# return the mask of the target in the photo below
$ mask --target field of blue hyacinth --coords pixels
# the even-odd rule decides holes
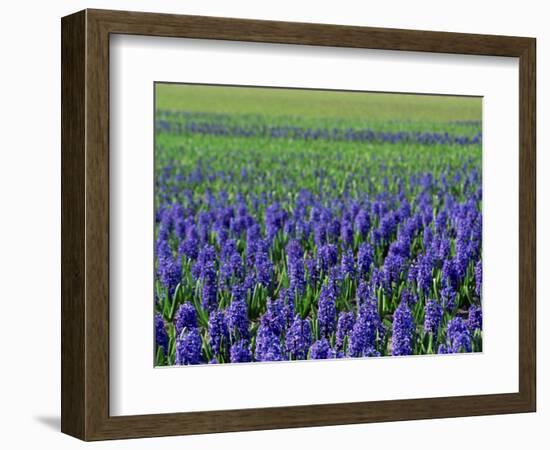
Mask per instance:
[[[482,348],[482,172],[481,100],[472,98],[415,96],[157,84],[155,126],[155,366],[375,357],[480,352]]]

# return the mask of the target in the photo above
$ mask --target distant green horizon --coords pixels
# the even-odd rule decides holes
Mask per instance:
[[[259,114],[267,116],[306,116],[312,118],[329,118],[348,119],[356,121],[385,121],[389,120],[435,122],[464,121],[482,121],[482,97],[447,96],[420,94],[403,94],[322,90],[223,86],[162,83],[155,83],[156,104],[156,109],[231,114]]]

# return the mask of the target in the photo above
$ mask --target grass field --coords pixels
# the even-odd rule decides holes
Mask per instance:
[[[155,202],[156,280],[155,305],[156,365],[165,365],[359,357],[480,351],[482,347],[481,318],[481,98],[156,84]]]
[[[239,88],[220,86],[169,84],[157,84],[155,89],[156,95],[156,108],[162,110],[195,111],[225,114],[255,114],[267,116],[296,116],[317,119],[343,119],[366,122],[371,121],[424,121],[431,122],[468,121],[481,121],[481,98],[431,95],[390,94],[359,92],[256,88],[243,87]]]

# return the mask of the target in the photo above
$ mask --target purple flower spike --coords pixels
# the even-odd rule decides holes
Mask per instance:
[[[210,316],[208,324],[209,343],[214,353],[215,354],[223,352],[229,341],[229,331],[226,318],[223,312],[219,311],[214,311]]]
[[[239,340],[231,346],[230,351],[230,362],[234,363],[238,363],[251,362],[252,360],[252,354],[249,347],[248,341],[244,340]]]
[[[371,301],[367,301],[360,306],[358,317],[354,325],[350,335],[349,350],[350,357],[362,357],[376,354],[376,348],[377,344],[384,334],[385,330],[377,310],[377,305]]]
[[[447,337],[449,352],[451,353],[468,352],[472,352],[471,335],[466,321],[459,317],[454,317],[449,323],[447,329]]]
[[[302,320],[297,314],[286,334],[285,343],[285,347],[288,354],[291,359],[296,359],[298,360],[307,358],[307,353],[312,341],[312,336],[310,323],[308,319]]]
[[[291,291],[303,294],[306,285],[302,246],[295,240],[291,240],[287,246],[286,250],[287,252],[288,271],[290,280],[290,287]]]
[[[176,364],[181,365],[191,365],[200,364],[201,360],[201,347],[202,345],[201,338],[197,329],[193,329],[185,333],[176,340]]]
[[[359,247],[357,258],[357,267],[360,274],[363,275],[369,273],[372,264],[374,260],[374,252],[372,247],[367,243],[362,243]]]
[[[343,277],[348,277],[351,279],[353,279],[355,275],[355,264],[354,257],[353,253],[351,249],[347,249],[342,256],[341,269]]]
[[[184,303],[179,306],[175,316],[175,320],[176,336],[179,336],[184,329],[194,329],[198,327],[197,320],[197,314],[194,306],[189,303]]]
[[[245,300],[242,294],[242,289],[238,286],[233,287],[233,299],[226,312],[228,326],[231,335],[244,339],[249,339],[249,329],[248,308]]]
[[[311,346],[310,351],[310,359],[328,359],[332,357],[332,350],[328,341],[326,338],[321,338],[323,339],[317,341]]]
[[[168,349],[168,335],[165,328],[165,324],[163,319],[160,314],[155,314],[155,331],[156,345],[164,349],[164,353],[166,356]]]
[[[412,314],[408,306],[405,302],[401,302],[399,306],[396,310],[393,317],[392,349],[392,355],[396,356],[412,354],[414,342],[415,324]]]
[[[167,289],[169,297],[172,297],[177,286],[181,279],[182,268],[178,258],[174,257],[167,241],[163,241],[159,245],[157,252],[158,266],[158,272],[159,278],[164,287]]]
[[[424,331],[427,333],[431,333],[436,337],[443,318],[443,310],[441,306],[437,301],[433,300],[428,300],[425,306],[425,310]]]
[[[273,264],[269,257],[268,245],[266,241],[260,239],[257,241],[256,246],[255,262],[256,270],[256,282],[267,288],[271,283],[272,278],[273,274]]]
[[[482,310],[480,306],[473,305],[469,307],[468,322],[468,327],[472,333],[479,329],[480,331],[482,328]]]
[[[355,219],[355,228],[357,232],[358,232],[362,239],[366,239],[370,228],[370,218],[367,211],[363,209],[358,212],[358,213]]]
[[[351,312],[340,312],[337,325],[336,338],[336,346],[339,350],[343,347],[345,338],[350,336],[349,335],[353,327],[355,322],[355,318],[354,313],[350,311]]]
[[[266,312],[263,315],[261,319],[261,325],[265,326],[268,329],[277,336],[280,336],[284,330],[285,326],[286,320],[284,312],[284,307],[283,303],[281,299],[275,300],[268,299]]]
[[[475,269],[475,290],[478,297],[481,297],[482,285],[482,263],[480,259],[476,264]]]
[[[285,359],[283,353],[280,337],[275,334],[267,325],[262,324],[259,328],[256,340],[255,359],[258,361],[281,361]]]
[[[322,336],[328,335],[335,331],[336,325],[337,310],[336,309],[336,292],[334,287],[328,285],[324,285],[321,290],[320,297],[319,295],[318,318],[319,330]]]

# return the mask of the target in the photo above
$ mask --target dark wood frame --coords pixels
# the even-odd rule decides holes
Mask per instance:
[[[175,435],[375,422],[525,412],[536,411],[536,136],[535,110],[536,39],[528,38],[344,26],[99,10],[86,10],[62,18],[62,356],[62,432],[86,440]],[[126,34],[359,48],[515,57],[519,58],[520,99],[518,107],[520,121],[519,162],[519,393],[282,407],[238,410],[131,416],[109,416],[109,59],[109,35]]]

